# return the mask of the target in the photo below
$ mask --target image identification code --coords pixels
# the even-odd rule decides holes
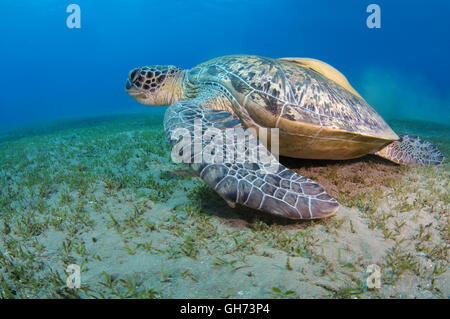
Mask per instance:
[[[193,305],[189,303],[180,307],[180,314],[206,314],[209,318],[215,311],[220,312],[224,312],[228,314],[257,314],[264,313],[268,314],[270,311],[269,304],[226,304],[223,309],[210,305]]]

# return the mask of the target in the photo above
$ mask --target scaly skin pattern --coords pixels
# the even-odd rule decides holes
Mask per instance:
[[[236,138],[236,129],[242,128],[240,121],[227,111],[210,109],[212,103],[223,97],[223,93],[211,87],[205,87],[195,98],[179,102],[169,107],[165,113],[164,129],[173,147],[183,138],[173,133],[178,129],[184,129],[190,136],[192,143],[190,158],[184,159],[198,175],[232,206],[236,203],[258,210],[291,219],[313,219],[326,217],[335,213],[339,206],[336,200],[329,196],[320,185],[296,173],[280,164],[254,136],[247,131],[241,138]],[[216,128],[227,137],[234,141],[232,147],[236,156],[229,162],[224,161],[224,154],[231,145],[223,143],[217,146],[217,142],[212,138],[196,139],[194,123],[201,123],[201,131],[203,136],[209,128]],[[267,153],[271,159],[264,164],[259,161],[250,161],[251,153],[257,151]],[[205,161],[205,156],[195,151],[195,143],[202,143],[197,150],[204,151],[212,146],[218,151],[211,152],[214,160]],[[182,157],[183,150],[178,155]],[[197,157],[197,163],[193,162]]]
[[[232,97],[233,109],[244,120],[253,121],[257,124],[264,127],[279,127],[282,122],[302,123],[315,126],[318,134],[321,128],[325,128],[367,135],[375,139],[396,140],[398,137],[375,110],[362,99],[318,73],[290,62],[265,57],[245,55],[236,55],[220,57],[203,63],[190,70],[185,82],[194,87],[202,87],[206,84],[215,83],[222,86]]]
[[[444,161],[444,157],[437,147],[431,143],[422,139],[418,136],[412,135],[400,135],[400,140],[393,142],[375,154],[398,164],[417,166],[434,166],[439,165]]]

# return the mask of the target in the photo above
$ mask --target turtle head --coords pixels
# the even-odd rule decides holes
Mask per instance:
[[[134,69],[130,72],[126,84],[126,90],[129,95],[139,102],[145,105],[155,106],[168,105],[174,104],[182,98],[182,84],[184,76],[184,71],[174,66],[167,66],[155,65],[153,66],[147,66]]]

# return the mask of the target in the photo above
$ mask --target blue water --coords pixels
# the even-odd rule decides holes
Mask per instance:
[[[364,0],[335,1],[318,0],[312,1],[250,0],[161,1],[27,0],[0,0],[0,129],[32,123],[95,115],[136,111],[144,108],[127,96],[124,90],[124,81],[130,69],[137,66],[152,64],[172,64],[188,69],[203,61],[221,55],[240,53],[255,54],[273,57],[295,56],[321,59],[336,67],[346,75],[351,83],[385,119],[416,119],[445,123],[450,120],[450,95],[448,76],[450,69],[450,19],[450,2],[435,0],[420,1]],[[66,25],[66,8],[72,2],[81,7],[81,29],[69,29]],[[366,6],[374,2],[381,7],[381,29],[368,29]]]

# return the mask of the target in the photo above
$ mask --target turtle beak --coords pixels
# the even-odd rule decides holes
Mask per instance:
[[[139,91],[133,83],[128,79],[127,78],[125,88],[128,94],[131,94],[129,95],[134,96],[138,94],[139,92]]]
[[[140,68],[135,68],[130,72],[126,82],[126,90],[128,91],[134,87],[134,84],[133,84],[135,80],[139,74],[140,70]]]
[[[128,94],[135,99],[145,99],[146,97],[145,93],[144,93],[135,86],[131,81],[127,79],[125,87]]]

